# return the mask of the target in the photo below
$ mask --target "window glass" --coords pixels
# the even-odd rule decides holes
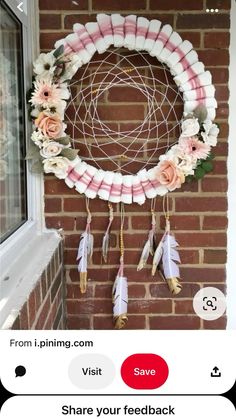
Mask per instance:
[[[23,52],[22,43],[22,25],[2,1],[0,7],[0,236],[1,242],[8,237],[27,220],[26,170],[26,166],[24,158],[25,154],[25,121],[24,117],[25,107]]]

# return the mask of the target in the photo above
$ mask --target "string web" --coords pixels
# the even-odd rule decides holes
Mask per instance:
[[[145,52],[127,52],[120,49],[108,50],[101,58],[94,59],[80,69],[69,85],[71,95],[66,112],[66,120],[73,142],[74,148],[78,149],[80,157],[84,160],[103,170],[109,170],[120,172],[124,174],[132,174],[137,172],[137,163],[139,166],[139,170],[156,165],[160,154],[164,154],[168,148],[178,141],[180,130],[181,117],[183,112],[183,101],[182,96],[174,82],[168,68]],[[132,105],[143,112],[142,119],[139,115],[136,122],[135,111],[132,114]],[[123,115],[119,113],[122,106],[127,110],[127,117]],[[118,95],[118,100],[112,99],[113,87]],[[130,96],[131,90],[136,96]],[[132,118],[128,117],[131,111]]]

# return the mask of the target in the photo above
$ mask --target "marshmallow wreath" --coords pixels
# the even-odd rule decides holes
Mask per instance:
[[[158,195],[162,195],[181,186],[187,176],[193,175],[199,161],[188,153],[179,147],[180,139],[201,138],[202,143],[208,146],[208,154],[211,147],[216,145],[216,139],[219,131],[217,126],[211,122],[215,117],[217,103],[214,97],[215,93],[211,73],[205,70],[204,64],[198,61],[198,56],[191,43],[187,39],[183,41],[179,34],[168,24],[162,25],[160,21],[155,19],[149,21],[147,18],[131,15],[124,17],[118,14],[97,14],[97,22],[90,22],[84,25],[78,23],[73,26],[74,32],[54,44],[56,49],[47,54],[42,54],[34,64],[35,79],[31,101],[36,128],[31,139],[39,146],[45,173],[54,173],[56,177],[63,179],[70,188],[74,187],[80,193],[92,199],[96,197],[112,202],[122,202],[126,204],[136,203],[143,204],[147,198],[153,198]],[[181,135],[179,141],[169,149],[165,155],[161,156],[156,166],[148,170],[144,169],[133,175],[123,175],[119,173],[98,169],[82,160],[78,155],[70,161],[64,148],[71,148],[71,143],[57,146],[56,129],[50,124],[56,116],[56,123],[60,119],[65,131],[64,117],[65,99],[70,98],[66,80],[70,80],[79,68],[90,61],[95,52],[102,54],[112,45],[117,48],[122,47],[138,51],[146,51],[152,56],[168,66],[176,84],[183,93],[184,110]],[[56,89],[58,99],[53,102],[48,101],[44,103],[38,99],[43,85],[50,82],[50,87]],[[166,173],[161,173],[159,177],[164,161],[168,170],[174,170],[173,176],[179,176],[179,182],[168,183],[165,177]],[[204,120],[200,121],[193,113],[200,104],[205,108]],[[57,72],[58,59],[64,66],[63,75]],[[59,136],[63,138],[67,134],[63,131]],[[168,169],[168,162],[172,165]]]

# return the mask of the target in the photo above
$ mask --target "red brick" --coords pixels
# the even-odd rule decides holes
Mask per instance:
[[[228,154],[228,143],[224,142],[219,142],[218,141],[217,146],[214,150],[214,155],[217,156],[227,156]]]
[[[40,14],[40,28],[43,29],[60,29],[61,27],[61,15],[55,14],[50,14],[46,13],[48,14]]]
[[[194,48],[196,48],[200,47],[201,38],[200,34],[201,36],[200,32],[186,31],[178,31],[179,35],[181,36],[183,40],[187,39],[189,41],[193,44]]]
[[[142,105],[104,105],[98,107],[98,112],[99,116],[102,121],[114,121],[135,120],[143,120],[144,116],[144,106]]]
[[[199,251],[197,250],[189,249],[191,250],[181,249],[180,252],[181,264],[198,264],[199,262]]]
[[[85,299],[93,297],[93,288],[92,284],[88,284],[87,287],[86,293],[85,294],[81,294],[79,283],[77,284],[67,284],[66,288],[67,290],[67,296],[66,294],[67,299]],[[79,281],[79,273],[78,275],[78,281]]]
[[[39,0],[39,9],[42,10],[56,10],[54,11],[63,10],[84,10],[88,9],[88,0],[78,0],[74,2],[73,1],[63,0],[58,1],[52,0]]]
[[[227,178],[208,177],[205,177],[202,181],[202,191],[205,192],[227,192],[228,186]]]
[[[218,32],[218,33],[214,31],[215,32],[205,32],[204,37],[204,44],[205,48],[216,48],[218,49],[223,48],[228,48],[229,46],[230,39],[230,35],[227,31],[227,33]]]
[[[132,0],[118,0],[114,1],[106,0],[102,0],[102,2],[99,0],[92,0],[92,9],[95,10],[101,10],[102,12],[109,11],[118,11],[123,10],[121,11],[130,10],[132,11],[135,10],[141,11],[146,9],[146,1],[144,0],[135,0],[135,4]]]
[[[187,315],[191,314],[195,314],[193,307],[193,301],[191,300],[178,300],[174,302],[175,313],[178,314],[187,314]]]
[[[50,297],[48,296],[42,307],[40,311],[39,317],[36,324],[34,328],[38,330],[43,330],[48,314],[50,310]]]
[[[157,298],[166,298],[170,297],[170,291],[167,284],[166,283],[162,283],[158,284],[155,283],[150,285],[150,293],[152,297]],[[184,283],[182,282],[183,287],[181,291],[175,298],[179,299],[184,298],[193,298],[196,293],[198,292],[200,288],[198,284],[190,283]]]
[[[59,229],[61,228],[65,230],[74,230],[75,223],[75,219],[72,217],[60,216],[62,217],[48,216],[45,219],[47,228],[52,228]]]
[[[82,315],[78,316],[68,316],[67,321],[67,329],[71,330],[90,329],[90,316],[87,316]]]
[[[208,230],[226,230],[228,222],[226,216],[218,216],[214,215],[212,216],[204,216],[203,225],[203,229]]]
[[[179,212],[192,212],[194,213],[203,212],[220,211],[225,212],[227,209],[227,202],[226,198],[216,196],[218,197],[193,197],[189,198],[187,197],[177,198],[175,199],[176,207],[176,211]]]
[[[45,212],[48,213],[56,213],[61,212],[62,208],[61,198],[45,198]]]
[[[196,316],[190,316],[181,315],[177,316],[154,316],[149,318],[150,328],[151,329],[155,329],[162,330],[164,329],[169,330],[183,330],[200,329],[200,318]]]
[[[204,253],[204,263],[213,264],[225,264],[227,260],[227,254],[225,250],[210,250],[212,249],[206,250],[205,248]]]
[[[60,195],[58,196],[65,195],[76,195],[78,198],[78,192],[77,192],[73,189],[71,189],[66,185],[64,181],[60,179],[55,179],[57,178],[53,177],[46,176],[45,179],[45,194],[52,195]]]
[[[69,315],[88,314],[92,314],[105,313],[110,314],[112,311],[112,303],[111,299],[105,300],[106,299],[101,300],[87,299],[86,301],[82,300],[71,300],[67,301],[67,311]]]
[[[202,61],[205,65],[207,67],[212,65],[214,62],[216,66],[225,65],[226,67],[229,63],[229,51],[226,49],[221,49],[219,50],[215,49],[206,49],[202,50],[198,50],[199,61]]]
[[[20,329],[23,330],[27,330],[29,329],[29,325],[28,310],[28,306],[27,301],[23,306],[20,311]]]
[[[206,13],[204,14],[179,14],[177,17],[177,30],[180,29],[186,28],[187,29],[204,29],[217,28],[215,29],[229,28],[230,26],[230,19],[229,14],[216,14]]]
[[[217,282],[224,282],[225,280],[226,275],[225,268],[207,268],[200,268],[202,267],[192,268],[182,267],[180,268],[181,272],[181,277],[183,281],[190,282],[197,282],[201,283],[203,282],[208,283]]]
[[[203,0],[200,0],[197,2],[186,0],[150,0],[150,9],[157,10],[166,10],[168,11],[173,10],[174,14],[177,11],[185,11],[183,12],[190,10],[203,10]]]
[[[171,299],[156,299],[155,301],[151,300],[142,300],[138,299],[140,300],[130,300],[128,306],[128,312],[134,314],[142,313],[145,314],[166,313],[171,313],[172,311],[172,303]]]
[[[36,311],[35,293],[34,290],[33,290],[30,295],[28,300],[28,304],[29,322],[30,329],[35,319]]]
[[[114,329],[114,324],[112,316],[94,316],[94,329],[101,330],[110,330]],[[146,321],[145,316],[141,315],[129,315],[128,317],[128,321],[125,326],[124,329],[128,329],[126,330],[132,329],[136,330],[137,329],[145,329],[146,323]]]
[[[215,97],[218,102],[225,101],[223,102],[228,101],[229,97],[229,90],[228,86],[217,86],[216,88],[216,92]]]
[[[207,0],[206,3],[206,7],[209,8],[218,8],[220,12],[225,9],[228,10],[230,9],[231,5],[231,0]]]
[[[216,113],[216,122],[217,120],[218,119],[227,119],[229,111],[229,107],[228,103],[221,103],[221,105],[217,108]],[[226,169],[225,171],[222,173],[226,173]]]
[[[214,166],[213,173],[219,175],[226,175],[227,173],[227,161],[225,160],[214,160],[214,163],[213,161]]]
[[[45,32],[40,34],[40,46],[41,50],[52,50],[54,47],[54,45],[57,40],[65,38],[69,33],[70,32]]]
[[[180,216],[171,215],[170,222],[171,226],[171,230],[199,230],[200,228],[200,221],[199,216],[195,216],[195,215],[190,216],[186,215]],[[160,226],[161,225],[164,229],[165,224],[165,220],[164,216],[161,216]]]
[[[180,246],[185,247],[222,247],[226,246],[226,242],[227,238],[225,233],[220,233],[212,232],[211,234],[207,233],[198,233],[193,232],[189,233],[176,233],[176,235],[175,236]]]
[[[213,83],[228,83],[229,72],[228,68],[224,68],[220,67],[219,68],[215,67],[211,67],[210,70],[212,74],[213,79]]]
[[[227,321],[227,317],[225,316],[223,316],[218,319],[213,321],[204,321],[203,324],[204,329],[213,330],[224,330],[226,329]]]
[[[108,101],[111,102],[142,102],[146,103],[148,99],[144,95],[138,88],[126,87],[125,89],[122,87],[112,87],[112,88],[108,90]]]
[[[85,24],[88,22],[95,22],[96,20],[96,13],[95,15],[93,14],[90,15],[86,14],[69,14],[71,15],[66,15],[64,21],[64,25],[65,29],[69,29],[72,30],[74,24],[77,23]]]

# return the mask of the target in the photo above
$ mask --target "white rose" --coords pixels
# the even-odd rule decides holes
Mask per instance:
[[[194,118],[189,118],[183,121],[181,125],[182,132],[180,136],[189,137],[196,135],[199,132],[200,128],[200,126],[198,120],[199,119],[192,117]]]
[[[54,173],[57,178],[62,179],[66,178],[67,174],[67,171],[70,164],[70,162],[67,158],[63,157],[53,157],[45,160],[43,160],[44,168],[45,173]]]
[[[219,129],[217,125],[212,123],[212,121],[211,120],[207,120],[203,125],[205,132],[202,132],[201,135],[205,143],[212,147],[216,146],[217,142],[217,137],[219,133]]]
[[[53,141],[50,142],[45,144],[44,143],[42,148],[40,151],[41,156],[47,159],[48,158],[55,157],[59,155],[64,147],[63,145],[57,142]]]

